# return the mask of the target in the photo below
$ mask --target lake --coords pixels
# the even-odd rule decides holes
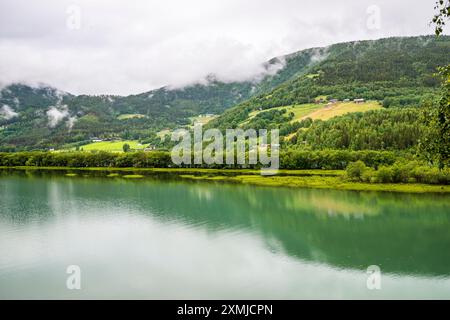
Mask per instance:
[[[450,298],[450,196],[435,194],[403,194],[303,189],[275,188],[200,182],[188,182],[164,176],[134,180],[100,177],[67,177],[60,173],[3,172],[0,176],[0,298],[78,299],[83,298],[212,299],[311,299]],[[79,266],[81,290],[67,289],[68,266]],[[376,287],[371,286],[374,275],[367,272],[368,266],[379,267],[380,275],[375,279]]]

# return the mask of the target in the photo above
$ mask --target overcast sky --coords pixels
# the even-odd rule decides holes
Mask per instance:
[[[77,1],[23,0],[0,0],[0,83],[4,85],[12,82],[45,83],[76,94],[127,94],[143,92],[166,85],[181,86],[201,80],[212,72],[225,81],[250,79],[262,71],[261,63],[273,57],[311,47],[329,45],[337,42],[385,37],[430,34],[434,31],[428,24],[433,14],[434,0],[349,0],[345,1],[261,0],[127,0],[81,0]]]

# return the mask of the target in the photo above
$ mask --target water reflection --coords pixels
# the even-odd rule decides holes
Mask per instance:
[[[450,200],[448,196],[431,194],[422,195],[348,192],[324,190],[262,188],[247,186],[171,181],[152,180],[129,181],[122,179],[71,178],[52,175],[24,177],[9,175],[0,178],[0,297],[18,296],[41,297],[114,297],[229,298],[275,298],[424,297],[450,297]],[[65,291],[65,264],[82,264],[89,287],[83,293]],[[383,291],[367,291],[365,269],[372,264],[378,264],[383,272]],[[24,285],[27,279],[44,287]]]

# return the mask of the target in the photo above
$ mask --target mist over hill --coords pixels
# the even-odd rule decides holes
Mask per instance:
[[[181,88],[164,87],[139,94],[126,96],[102,95],[75,95],[44,85],[35,87],[24,84],[12,84],[2,88],[0,92],[0,149],[5,150],[24,150],[58,148],[69,145],[81,145],[90,141],[95,137],[102,139],[114,138],[139,140],[145,143],[154,143],[158,140],[157,133],[164,129],[171,129],[191,125],[193,117],[201,115],[221,115],[207,125],[222,128],[234,128],[247,119],[252,111],[313,102],[319,97],[326,99],[348,99],[361,98],[379,101],[385,107],[417,106],[425,99],[435,97],[440,82],[433,76],[438,66],[450,63],[450,37],[422,36],[424,37],[390,38],[372,41],[360,41],[337,44],[321,48],[313,48],[278,57],[264,63],[266,72],[249,81],[224,83],[218,80],[212,75],[196,84]],[[270,121],[271,126],[281,125],[284,121],[282,117],[277,121]]]

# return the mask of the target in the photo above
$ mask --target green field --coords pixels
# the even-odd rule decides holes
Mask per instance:
[[[120,120],[124,120],[138,118],[144,118],[148,116],[141,114],[122,114],[117,117]]]
[[[199,116],[188,118],[192,121],[191,122],[192,125],[196,124],[200,124],[204,125],[211,121],[212,120],[218,117],[217,115],[212,115],[214,116]]]
[[[294,112],[294,117],[291,122],[299,121],[306,118],[326,120],[336,116],[340,116],[348,113],[357,112],[364,112],[372,110],[382,109],[382,107],[378,101],[366,101],[366,102],[357,104],[353,102],[339,102],[330,105],[324,104],[317,104],[313,103],[278,107],[265,110],[259,110],[251,112],[248,119],[240,124],[243,125],[258,114],[263,112],[267,112],[270,110],[286,110],[287,113]]]
[[[80,147],[80,150],[87,151],[98,151],[119,152],[123,152],[123,146],[125,143],[129,144],[132,150],[142,150],[146,147],[138,142],[139,141],[133,140],[125,140],[123,141],[110,141],[94,142]]]
[[[363,103],[345,102],[340,102],[327,106],[322,107],[302,117],[309,117],[314,120],[316,119],[327,120],[334,117],[343,115],[348,113],[359,112],[366,112],[368,111],[382,109],[382,107],[378,101],[368,101]]]

